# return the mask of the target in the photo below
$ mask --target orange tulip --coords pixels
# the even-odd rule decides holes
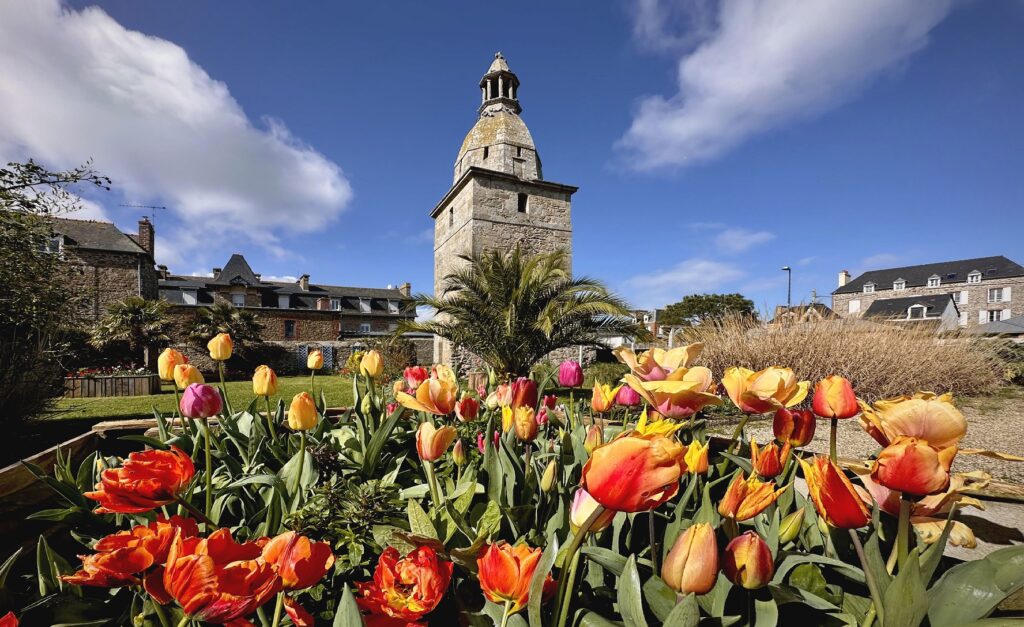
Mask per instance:
[[[711,371],[703,367],[696,367],[688,370],[683,367],[676,371],[678,378],[663,380],[645,381],[632,374],[628,374],[622,379],[658,412],[664,416],[674,418],[687,417],[699,411],[705,406],[722,404],[721,399],[710,391],[714,384]]]
[[[781,442],[792,447],[799,447],[804,446],[811,442],[815,433],[816,425],[814,414],[808,410],[792,410],[785,408],[781,408],[776,411],[773,423],[773,430],[775,438]]]
[[[615,400],[619,387],[613,388],[606,384],[595,384],[592,393],[591,407],[595,413],[604,413],[609,411],[615,406]]]
[[[530,583],[543,552],[541,548],[532,548],[525,544],[519,544],[514,547],[502,541],[485,546],[477,561],[479,582],[484,595],[492,602],[502,604],[508,601],[512,602],[509,614],[515,613],[525,608],[529,600]],[[544,588],[549,589],[553,582],[549,574]]]
[[[316,426],[318,419],[318,414],[316,406],[311,395],[307,392],[301,392],[294,396],[290,404],[287,414],[288,427],[294,431],[306,431],[312,429]]]
[[[759,588],[767,584],[774,577],[775,567],[771,551],[762,538],[753,531],[749,531],[734,538],[727,546],[724,553],[724,559],[723,570],[727,577],[735,584],[751,590]]]
[[[208,342],[207,346],[211,359],[215,361],[226,361],[231,357],[233,349],[233,343],[229,334],[225,333],[219,333]]]
[[[205,539],[183,539],[180,534],[174,540],[169,551],[162,581],[164,592],[180,604],[185,614],[193,619],[215,624],[228,624],[251,615],[281,589],[281,579],[277,574],[274,566],[261,559],[261,549],[256,542],[236,543],[227,529],[218,529]]]
[[[276,395],[278,386],[276,373],[269,366],[261,365],[256,368],[252,379],[254,396],[267,397]]]
[[[358,606],[375,616],[388,617],[399,620],[385,624],[406,626],[409,621],[415,621],[432,611],[439,604],[449,585],[453,569],[452,563],[439,559],[434,549],[422,545],[403,558],[394,547],[388,547],[380,557],[372,581],[356,583]],[[372,619],[368,619],[368,624],[373,624]]]
[[[429,422],[424,422],[419,425],[416,436],[416,446],[418,454],[421,460],[433,462],[441,458],[458,435],[456,429],[451,426],[444,426],[439,429]]]
[[[277,572],[282,582],[282,588],[286,590],[299,590],[311,587],[321,580],[336,560],[329,544],[324,542],[313,542],[308,537],[298,534],[294,531],[288,531],[273,538],[263,547],[262,554],[264,561],[277,567]]]
[[[574,533],[578,532],[600,504],[583,488],[579,488],[574,495],[570,510],[570,526]],[[595,533],[609,527],[617,512],[606,508],[592,524],[588,532]]]
[[[783,468],[782,455],[778,446],[774,441],[762,449],[757,445],[756,440],[752,440],[750,445],[751,451],[751,461],[754,473],[762,477],[768,479],[776,477],[781,473]]]
[[[603,429],[600,423],[595,423],[590,425],[587,429],[584,441],[584,448],[588,454],[592,454],[597,448],[603,445]]]
[[[457,417],[460,421],[467,422],[475,420],[479,411],[479,402],[467,393],[463,393],[462,397],[455,405],[455,412]]]
[[[890,489],[919,496],[937,493],[945,490],[950,481],[949,471],[953,460],[957,453],[957,447],[951,446],[941,449],[934,448],[925,441],[910,436],[900,436],[882,451],[871,467],[871,478],[878,483]]]
[[[172,348],[167,348],[158,356],[158,368],[159,378],[166,381],[174,380],[174,374],[175,366],[188,363],[188,359],[180,352]]]
[[[323,367],[324,359],[322,351],[318,349],[309,352],[307,359],[307,369],[312,370],[319,370]]]
[[[817,456],[810,462],[799,460],[807,485],[809,494],[820,517],[834,527],[846,529],[856,529],[865,526],[871,518],[870,512],[850,481],[838,466],[825,456]]]
[[[175,365],[173,372],[173,378],[178,389],[183,390],[192,384],[197,383],[201,384],[205,383],[204,377],[198,369],[187,363]]]
[[[730,483],[725,494],[719,503],[718,511],[722,516],[739,521],[747,520],[761,513],[774,502],[785,489],[774,490],[774,482],[760,482],[754,474],[749,479],[745,479],[745,474],[741,471]]]
[[[194,476],[195,468],[191,458],[180,449],[172,445],[168,451],[158,450],[149,450],[131,453],[120,468],[112,468],[103,471],[100,483],[96,484],[95,491],[83,493],[85,497],[98,501],[100,505],[95,511],[99,513],[143,513],[173,502],[183,492]]]
[[[661,575],[667,585],[679,594],[705,594],[714,587],[718,574],[718,548],[714,529],[707,523],[699,523],[690,526],[678,537],[663,564]]]
[[[19,622],[16,616],[13,611],[9,611],[8,613],[0,617],[0,627],[18,627]]]
[[[315,627],[315,620],[311,614],[297,602],[288,596],[283,596],[283,606],[286,614],[292,622],[293,627]],[[246,624],[239,627],[248,627]]]
[[[454,410],[457,399],[458,388],[457,384],[447,379],[442,379],[431,377],[417,388],[415,396],[401,392],[396,394],[396,400],[403,406],[412,410],[421,411],[443,416],[449,414]]]
[[[536,439],[539,429],[533,408],[529,406],[520,406],[514,410],[513,423],[515,432],[518,439],[524,442],[530,442]]]
[[[911,397],[906,396],[878,401],[872,406],[862,403],[861,425],[881,446],[887,446],[900,436],[909,436],[927,441],[929,445],[941,449],[957,445],[966,433],[967,423],[962,413],[953,405],[951,393],[938,396],[930,392],[918,392]]]
[[[815,414],[824,418],[844,419],[854,417],[860,410],[852,386],[848,380],[840,376],[832,375],[818,382],[815,387],[812,403],[813,410]]]
[[[686,472],[690,474],[707,474],[709,466],[709,451],[710,441],[702,445],[697,440],[688,444],[684,457],[684,461],[686,468]]]
[[[703,343],[695,343],[690,345],[673,348],[668,350],[656,348],[646,351],[637,356],[632,349],[624,346],[616,349],[612,352],[618,360],[629,367],[633,375],[642,381],[658,381],[677,378],[683,374],[696,360],[703,349]]]
[[[806,397],[809,387],[809,381],[798,381],[791,369],[773,366],[757,372],[744,368],[731,367],[727,369],[722,379],[722,384],[726,389],[730,398],[737,407],[746,413],[759,414],[775,411],[782,407],[791,407],[800,403]]]
[[[673,439],[660,435],[643,435],[632,432],[596,448],[582,470],[581,486],[596,500],[608,509],[627,512],[648,511],[667,501],[677,492],[683,468],[684,447]]]

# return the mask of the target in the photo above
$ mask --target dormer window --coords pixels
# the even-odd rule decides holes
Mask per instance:
[[[183,304],[188,305],[197,305],[197,290],[182,290],[182,300]]]
[[[926,310],[925,306],[921,305],[912,305],[908,310],[908,319],[921,319],[925,318],[925,314]]]
[[[893,291],[902,291],[906,289],[906,281],[902,279],[898,279],[893,282]]]
[[[278,295],[278,309],[288,309],[290,306],[290,295]]]
[[[972,284],[977,284],[981,282],[982,278],[982,273],[976,270],[971,272],[967,276],[967,283]]]
[[[369,298],[360,298],[359,301],[360,313],[371,313],[371,302]]]
[[[863,292],[867,294],[876,292],[875,291],[875,284],[870,282],[863,285]]]
[[[395,300],[388,300],[388,309],[389,313],[394,314],[398,314],[400,309],[399,305],[399,301]]]
[[[927,281],[927,287],[932,288],[936,287],[940,287],[941,283],[941,279],[938,275],[934,275],[929,277]]]
[[[42,252],[52,254],[59,254],[63,252],[64,242],[64,236],[57,234],[42,243],[41,248]]]
[[[337,311],[341,309],[342,303],[340,298],[330,298],[330,310]]]

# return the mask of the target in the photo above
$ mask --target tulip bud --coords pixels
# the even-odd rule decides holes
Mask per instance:
[[[805,508],[800,508],[787,516],[781,521],[779,529],[779,539],[780,545],[791,542],[796,539],[802,528],[805,512]]]
[[[494,387],[497,382],[497,374],[493,369],[489,368],[488,371],[488,383],[489,387]]]
[[[570,510],[570,526],[574,534],[578,532],[600,504],[584,488],[579,488],[574,495]],[[617,511],[606,508],[591,525],[588,532],[595,533],[609,527]]]
[[[538,432],[538,426],[535,417],[534,409],[530,406],[521,406],[514,410],[514,416],[513,421],[516,434],[521,441],[530,442],[537,438]]]
[[[310,352],[307,357],[307,368],[311,370],[318,370],[322,368],[324,361],[322,351],[317,349]]]
[[[457,432],[454,427],[444,426],[439,429],[429,422],[422,422],[419,427],[416,436],[416,448],[421,460],[432,462],[441,458],[452,443],[457,437]]]
[[[231,357],[233,348],[233,343],[229,334],[225,333],[219,333],[208,342],[207,346],[211,359],[215,361],[226,361]]]
[[[514,381],[511,387],[511,401],[510,405],[514,409],[521,407],[528,407],[532,409],[536,407],[537,403],[538,390],[536,382],[523,376]]]
[[[475,399],[469,396],[468,393],[463,393],[462,398],[455,404],[455,411],[457,418],[461,421],[466,422],[471,421],[476,419],[479,411],[479,402]]]
[[[265,365],[257,366],[252,379],[253,387],[253,392],[255,396],[268,397],[276,395],[278,386],[276,373],[272,369]]]
[[[594,422],[587,430],[584,443],[584,447],[588,454],[592,454],[594,450],[603,444],[603,430],[600,424]]]
[[[482,431],[477,434],[477,446],[478,450],[481,454],[485,454],[486,450],[486,439]]]
[[[749,590],[757,589],[767,584],[774,577],[775,568],[771,550],[761,537],[751,530],[734,538],[725,548],[723,570],[728,579],[737,585]]]
[[[372,398],[368,395],[363,396],[360,402],[360,408],[363,416],[368,416],[372,415],[373,409],[373,402]]]
[[[158,358],[158,371],[160,379],[168,381],[174,380],[174,371],[176,366],[180,364],[188,364],[188,359],[183,354],[176,350],[171,348],[166,348]]]
[[[543,398],[543,407],[552,410],[556,407],[558,398],[557,396],[552,394],[553,395],[545,395]]]
[[[819,516],[817,519],[817,529],[824,537],[828,537],[830,533],[828,525],[826,521],[823,517]]]
[[[577,362],[572,360],[562,361],[559,367],[558,379],[560,387],[566,387],[573,388],[583,386],[584,374],[581,365]]]
[[[458,466],[462,466],[466,464],[467,460],[467,456],[464,447],[463,442],[460,438],[455,444],[452,451],[452,456],[454,463]]]
[[[182,395],[179,406],[182,415],[191,418],[208,418],[221,412],[222,406],[222,401],[219,391],[211,386],[196,383],[188,386]]]
[[[641,403],[641,398],[638,392],[636,392],[631,386],[621,386],[618,391],[615,398],[615,403],[620,406],[629,407],[639,406]]]
[[[400,406],[397,402],[391,402],[386,405],[386,411],[389,416],[395,412]]]
[[[536,422],[540,427],[544,427],[548,423],[550,418],[547,407],[541,407],[540,411],[536,414]]]
[[[180,390],[186,389],[189,385],[197,383],[205,383],[204,377],[198,369],[188,363],[175,365],[173,374],[176,386]]]
[[[549,493],[553,491],[555,487],[555,483],[557,467],[556,460],[551,460],[543,472],[540,484],[542,491]]]
[[[380,376],[383,370],[383,360],[381,354],[376,350],[370,350],[362,358],[359,366],[361,375],[374,379]]]
[[[499,396],[497,391],[491,393],[487,396],[485,400],[485,404],[488,409],[493,411],[499,407]]]
[[[665,560],[661,575],[667,585],[680,594],[705,594],[714,587],[718,574],[718,547],[714,529],[707,523],[699,523],[690,526],[679,536]]]
[[[812,405],[815,414],[822,417],[839,419],[850,418],[858,414],[860,410],[852,385],[848,380],[840,376],[833,375],[818,382],[815,387]]]
[[[294,431],[304,431],[309,430],[315,427],[318,419],[317,409],[314,401],[311,395],[307,392],[301,392],[293,397],[287,413],[288,427]]]
[[[757,444],[756,440],[751,439],[751,462],[754,472],[764,478],[772,478],[780,474],[783,468],[781,455],[778,446],[774,441],[762,449]]]
[[[709,467],[709,450],[710,442],[702,444],[695,440],[688,445],[684,457],[684,462],[686,466],[686,471],[691,474],[707,474]]]

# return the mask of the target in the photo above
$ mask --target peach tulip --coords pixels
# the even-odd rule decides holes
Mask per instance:
[[[899,436],[909,436],[927,441],[929,445],[941,449],[957,445],[966,433],[967,424],[963,414],[952,404],[952,395],[948,393],[938,396],[930,392],[918,392],[912,396],[906,396],[878,401],[871,406],[861,402],[862,415],[860,419],[861,425],[881,446],[887,446]]]
[[[610,411],[614,406],[619,387],[613,388],[606,384],[595,384],[592,393],[591,407],[595,413],[604,413]]]
[[[600,504],[584,488],[579,488],[574,495],[570,510],[570,525],[574,534],[578,532]],[[616,510],[605,509],[591,525],[588,532],[595,533],[607,528],[614,518]]]
[[[311,395],[307,392],[301,392],[293,397],[287,412],[288,427],[294,431],[305,431],[315,428],[318,418],[318,414],[316,406]]]
[[[421,460],[433,462],[441,458],[458,435],[456,429],[451,426],[444,426],[439,429],[429,422],[422,422],[419,427],[416,436],[416,448]]]
[[[931,446],[925,441],[909,436],[899,436],[890,445],[883,449],[871,467],[871,479],[890,489],[918,496],[933,494],[945,490],[950,480],[949,470],[958,449],[954,446],[938,449]]]
[[[179,390],[184,390],[192,384],[198,383],[200,384],[205,383],[205,379],[200,371],[192,365],[187,363],[175,365],[173,375],[174,380],[176,385]]]
[[[252,379],[253,387],[254,396],[267,397],[276,395],[278,386],[276,373],[268,366],[262,365],[257,367]]]
[[[618,360],[629,367],[633,375],[643,381],[657,381],[669,379],[677,379],[693,364],[703,349],[703,343],[696,343],[667,350],[659,348],[654,348],[644,352],[637,356],[633,350],[624,346],[616,349],[612,352]]]
[[[678,538],[663,563],[661,575],[667,585],[680,594],[705,594],[714,587],[718,574],[718,547],[714,529],[707,523],[700,523],[689,526]]]
[[[159,378],[166,381],[174,380],[174,375],[175,367],[180,364],[188,364],[188,359],[182,353],[172,348],[165,348],[158,357],[158,368]]]
[[[318,349],[310,351],[307,357],[307,369],[312,370],[319,370],[323,368],[324,360],[323,354],[321,350]]]
[[[808,395],[809,381],[798,381],[792,369],[773,366],[757,372],[744,368],[732,367],[727,369],[722,379],[722,383],[734,404],[745,413],[758,414],[772,412],[784,407],[791,407],[800,403]]]
[[[721,399],[711,391],[714,384],[711,371],[704,367],[696,367],[688,370],[680,369],[675,372],[680,373],[678,378],[669,380],[645,381],[632,374],[628,374],[623,378],[624,382],[642,397],[658,412],[666,417],[675,418],[687,417],[699,411],[706,406],[721,404]]]
[[[595,449],[582,470],[581,484],[599,503],[612,510],[628,512],[648,511],[663,503],[676,494],[683,469],[684,447],[673,439],[658,435],[643,435],[633,431]]]
[[[213,361],[226,361],[231,357],[233,349],[233,343],[230,335],[226,333],[219,333],[210,340],[207,345],[210,357]]]
[[[379,351],[375,350],[371,350],[363,355],[359,365],[360,374],[369,378],[375,379],[381,376],[384,366],[382,357]]]
[[[727,577],[735,584],[749,590],[760,588],[767,584],[772,578],[775,572],[774,560],[770,549],[763,539],[753,531],[748,531],[733,539],[727,546],[724,553],[723,570]]]
[[[860,410],[851,383],[841,376],[833,375],[818,382],[815,387],[812,402],[813,411],[817,415],[824,418],[846,419],[855,416]]]
[[[402,392],[396,394],[396,399],[403,407],[442,416],[450,414],[454,410],[457,399],[458,385],[450,380],[431,377],[417,388],[415,396]]]

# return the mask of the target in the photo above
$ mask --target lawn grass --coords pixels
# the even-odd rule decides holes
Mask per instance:
[[[54,410],[43,418],[51,420],[109,420],[152,417],[154,407],[166,416],[174,412],[175,398],[172,385],[164,383],[161,394],[145,396],[59,399]],[[352,403],[352,386],[351,377],[331,376],[318,376],[316,380],[317,398],[323,388],[329,407],[348,406]],[[309,377],[279,377],[278,382],[278,395],[270,400],[276,404],[279,397],[287,405],[295,394],[309,390]],[[227,382],[226,387],[229,400],[236,411],[247,406],[254,398],[251,380]]]

